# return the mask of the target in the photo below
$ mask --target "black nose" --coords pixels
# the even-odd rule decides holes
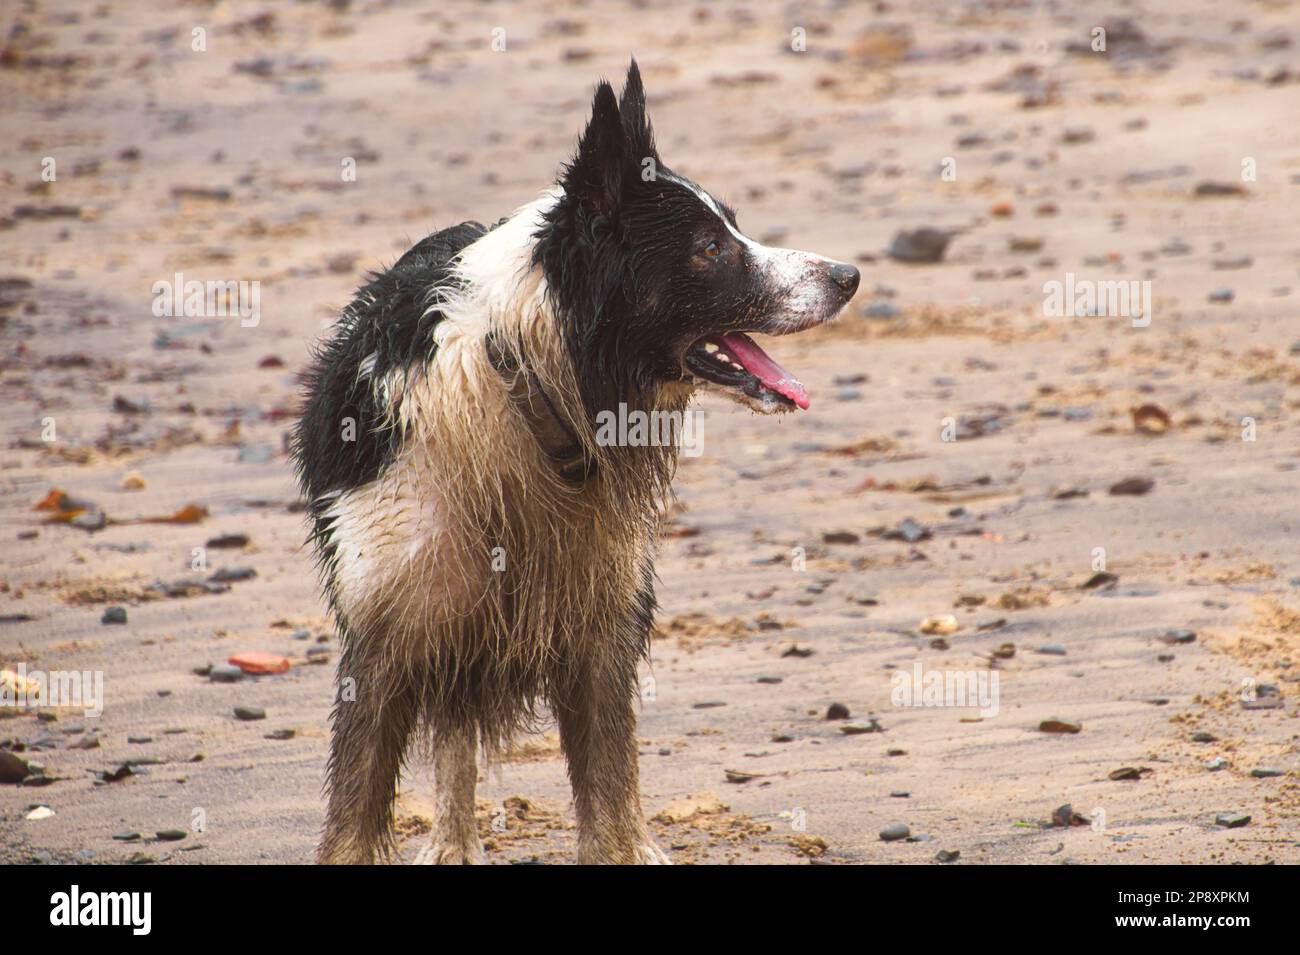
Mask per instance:
[[[832,266],[829,273],[832,280],[850,297],[856,292],[860,279],[860,274],[857,268],[846,264],[837,264]]]

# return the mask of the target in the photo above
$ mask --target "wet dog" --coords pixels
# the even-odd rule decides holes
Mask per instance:
[[[632,62],[621,97],[604,81],[597,87],[588,124],[557,185],[492,228],[469,221],[427,237],[358,292],[305,375],[306,404],[295,434],[295,458],[323,580],[342,645],[327,775],[328,810],[317,858],[324,863],[364,863],[394,854],[393,803],[405,753],[417,739],[431,747],[437,791],[433,833],[422,861],[465,864],[484,860],[474,812],[478,750],[491,755],[548,711],[557,722],[576,804],[579,862],[652,863],[668,861],[648,834],[639,803],[636,737],[637,666],[646,653],[655,607],[653,559],[657,527],[679,448],[663,443],[599,440],[595,421],[605,412],[683,414],[698,388],[722,393],[764,414],[808,407],[805,387],[748,336],[791,334],[826,321],[850,301],[860,279],[854,267],[811,254],[763,246],[741,233],[733,210],[663,164],[656,151],[639,70]]]

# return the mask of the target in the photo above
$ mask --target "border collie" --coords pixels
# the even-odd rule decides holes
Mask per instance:
[[[485,861],[475,818],[476,753],[499,754],[515,734],[535,725],[543,706],[557,720],[575,801],[579,862],[666,863],[647,831],[639,800],[636,729],[637,666],[646,653],[656,605],[653,562],[657,530],[679,449],[659,443],[624,446],[598,441],[593,423],[603,410],[683,413],[697,388],[720,392],[764,414],[808,407],[805,387],[747,334],[786,335],[834,317],[858,288],[857,269],[809,253],[762,246],[741,233],[733,210],[660,162],[646,115],[642,80],[633,60],[620,98],[606,81],[596,87],[589,123],[556,186],[490,229],[470,221],[428,236],[357,292],[304,376],[306,401],[293,449],[324,585],[342,643],[326,784],[328,810],[317,858],[327,863],[365,863],[394,857],[393,806],[404,755],[413,739],[430,746],[436,782],[436,819],[422,862],[453,864]]]

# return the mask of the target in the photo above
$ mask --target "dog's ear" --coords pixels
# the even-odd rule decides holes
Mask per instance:
[[[581,205],[606,218],[612,218],[617,210],[628,165],[631,160],[628,138],[622,122],[616,97],[609,83],[603,80],[597,88],[593,102],[591,118],[580,140],[575,158],[568,166],[562,184],[567,195]]]
[[[644,160],[648,158],[658,162],[651,125],[646,115],[645,93],[639,69],[634,57],[630,63],[624,87],[619,104],[619,111],[632,153],[639,167],[644,164]]]

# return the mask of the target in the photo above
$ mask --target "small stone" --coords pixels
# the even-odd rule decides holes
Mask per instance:
[[[156,838],[162,841],[177,841],[185,839],[187,835],[186,830],[173,828],[156,831]]]
[[[116,841],[125,842],[134,842],[139,841],[142,837],[141,833],[133,831],[114,834],[111,838]]]
[[[1095,573],[1086,581],[1081,585],[1081,589],[1089,589],[1112,588],[1117,584],[1119,578],[1114,574],[1105,571]]]
[[[848,719],[851,715],[849,708],[842,703],[834,702],[828,708],[825,718],[828,720],[839,720]]]
[[[1220,288],[1210,292],[1207,296],[1207,300],[1212,303],[1230,303],[1235,299],[1235,294],[1233,290],[1229,288]]]
[[[234,714],[237,719],[244,721],[254,721],[261,720],[266,718],[266,713],[264,709],[257,707],[252,707],[240,706],[234,708]]]
[[[207,579],[212,583],[223,583],[243,581],[257,577],[255,569],[247,566],[234,566],[219,569]]]
[[[1201,181],[1196,185],[1193,192],[1194,196],[1202,198],[1211,197],[1238,197],[1246,195],[1246,189],[1239,184],[1228,182],[1210,181]]]
[[[840,728],[842,733],[846,735],[858,735],[862,734],[884,732],[877,719],[873,718],[866,722],[859,722],[843,724]]]
[[[6,750],[0,750],[0,784],[12,784],[19,783],[30,774],[31,770],[28,763],[16,755]]]
[[[101,623],[106,625],[111,624],[127,624],[127,613],[126,609],[120,606],[107,607],[101,618]]]
[[[1217,741],[1217,737],[1208,732],[1202,731],[1194,734],[1191,738],[1192,741],[1198,743],[1212,743]]]
[[[877,300],[865,304],[860,308],[860,313],[864,318],[873,319],[891,319],[899,316],[899,309],[893,302]]]
[[[1248,825],[1251,821],[1251,816],[1247,814],[1227,812],[1216,814],[1215,821],[1216,825],[1227,828],[1239,828]]]
[[[855,544],[859,542],[860,538],[858,534],[847,530],[832,531],[824,532],[822,536],[824,543],[831,544]]]
[[[36,806],[25,815],[25,819],[29,821],[37,821],[53,817],[55,813],[49,806]]]
[[[1220,771],[1229,765],[1228,761],[1222,757],[1216,757],[1209,760],[1205,763],[1205,768],[1212,772]]]
[[[910,798],[910,792],[902,790],[894,790],[889,793],[891,798],[904,798],[902,799]]]
[[[925,618],[920,622],[919,629],[922,634],[933,635],[933,634],[950,635],[960,629],[960,624],[953,615],[939,615]]]
[[[1146,494],[1154,487],[1155,483],[1153,479],[1142,477],[1131,477],[1116,483],[1109,488],[1109,493],[1114,496],[1129,495],[1137,496]]]
[[[1057,655],[1062,656],[1067,655],[1067,650],[1062,644],[1045,644],[1037,648],[1037,653],[1048,655]]]
[[[1166,644],[1171,645],[1189,644],[1195,641],[1197,635],[1194,631],[1187,629],[1173,629],[1168,631],[1159,639]]]
[[[1038,727],[1041,732],[1075,734],[1080,732],[1082,727],[1080,723],[1074,721],[1064,720],[1057,718],[1051,718],[1041,722]]]
[[[952,238],[951,233],[938,229],[926,227],[914,230],[902,230],[895,235],[887,252],[888,256],[898,261],[912,263],[935,263],[941,261]]]
[[[940,850],[935,857],[936,861],[942,864],[946,864],[954,862],[960,857],[960,850]]]
[[[285,741],[293,739],[296,734],[295,730],[286,728],[272,731],[264,736],[265,739],[276,741]]]
[[[883,841],[889,842],[907,839],[910,835],[910,828],[906,824],[900,823],[894,823],[881,830],[878,837]]]
[[[1286,771],[1280,768],[1272,767],[1260,767],[1251,770],[1251,776],[1255,778],[1272,778],[1286,775]]]
[[[238,682],[243,679],[244,674],[240,667],[225,663],[213,665],[207,674],[211,682],[224,683],[231,683]]]

